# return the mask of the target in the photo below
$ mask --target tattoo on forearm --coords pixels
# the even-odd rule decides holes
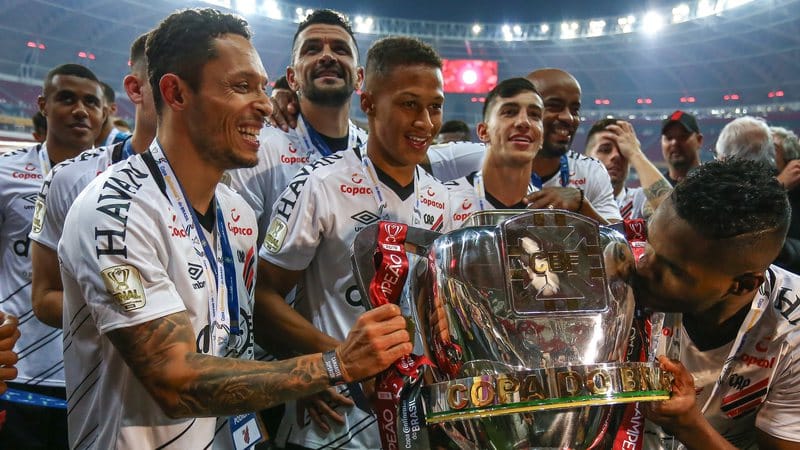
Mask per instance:
[[[185,313],[177,313],[136,326],[110,332],[109,337],[142,383],[171,416],[179,417],[202,416],[221,416],[256,411],[323,390],[328,387],[328,379],[321,360],[316,354],[282,361],[266,362],[215,357],[195,352],[196,340],[192,326]]]
[[[666,180],[662,179],[654,183],[650,186],[643,189],[643,191],[649,203],[650,202],[659,202],[667,195],[672,192],[672,186]]]

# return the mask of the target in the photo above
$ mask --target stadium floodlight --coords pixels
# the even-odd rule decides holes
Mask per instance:
[[[517,24],[513,26],[513,31],[515,35],[520,36],[521,36],[522,32],[522,27],[519,25]]]
[[[619,26],[622,33],[630,33],[636,20],[635,16],[629,15],[624,17],[620,17],[617,22]]]
[[[511,41],[513,40],[513,36],[512,34],[510,25],[506,24],[504,24],[501,28],[502,33],[503,35],[503,39],[506,41]]]
[[[550,30],[550,29],[549,25],[545,23],[540,26],[540,33],[543,34],[547,34]]]
[[[474,24],[472,27],[472,32],[474,35],[481,34],[479,33],[483,30],[482,29],[481,25],[477,24]]]
[[[754,0],[728,0],[726,6],[729,9],[735,8],[744,5],[753,1]]]
[[[478,80],[478,75],[475,70],[468,69],[463,72],[461,76],[462,82],[468,85],[470,85],[475,84]]]
[[[603,35],[606,25],[606,21],[601,19],[602,20],[591,20],[589,23],[589,27],[588,36],[592,37],[599,36]]]
[[[372,31],[374,22],[373,18],[368,16],[366,17],[356,16],[355,21],[356,26],[355,31],[359,33],[369,33]]]
[[[273,0],[265,0],[263,6],[263,10],[266,16],[271,19],[276,20],[283,20],[283,15],[277,3],[277,1]]]
[[[577,37],[577,32],[579,28],[579,24],[576,22],[563,22],[561,25],[561,30],[560,39],[572,39]]]
[[[235,10],[239,13],[243,15],[253,15],[256,11],[256,0],[236,0],[235,6]]]
[[[662,29],[664,25],[664,21],[662,16],[658,13],[654,11],[649,11],[643,18],[642,25],[642,29],[645,33],[652,34],[657,32]]]
[[[687,21],[689,18],[690,13],[690,9],[689,5],[685,3],[681,3],[672,9],[672,23],[679,23]]]
[[[715,10],[716,2],[713,0],[700,0],[698,3],[696,16],[700,18],[709,16],[714,14]]]

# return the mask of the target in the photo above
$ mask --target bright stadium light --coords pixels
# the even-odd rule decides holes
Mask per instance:
[[[479,34],[482,30],[482,27],[478,24],[474,24],[472,27],[472,33],[475,35]]]
[[[282,20],[283,16],[281,11],[276,1],[274,0],[265,0],[263,5],[263,9],[266,16],[271,19],[276,20]]]
[[[601,19],[602,20],[591,20],[589,23],[589,27],[588,36],[593,37],[602,35],[606,26],[606,21]]]
[[[682,3],[672,9],[672,23],[679,23],[687,21],[689,17],[690,13],[690,9],[689,5],[685,3]]]
[[[522,33],[522,28],[519,24],[513,26],[513,31],[515,35],[520,36]]]
[[[361,16],[356,16],[355,21],[356,26],[355,31],[359,33],[369,33],[372,31],[374,22],[371,16],[365,18]]]
[[[622,33],[630,33],[636,20],[635,16],[631,15],[627,15],[629,16],[622,17],[617,20],[618,24]]]
[[[754,0],[728,0],[727,3],[726,7],[729,9],[735,8],[744,5],[753,1]]]
[[[576,22],[563,22],[561,25],[561,30],[560,39],[572,39],[577,37],[577,32],[579,28],[579,24]]]
[[[543,34],[547,34],[550,30],[550,28],[548,24],[542,24],[540,27],[540,33]]]
[[[662,16],[655,11],[651,11],[646,14],[643,18],[642,25],[642,30],[646,33],[652,34],[657,32],[662,29],[664,25],[664,21]]]
[[[243,15],[253,15],[256,11],[256,0],[236,0],[236,4],[235,4],[237,12]]]
[[[470,85],[475,84],[478,80],[478,75],[476,71],[469,69],[471,70],[466,70],[462,73],[461,78],[464,84]]]
[[[513,40],[513,36],[512,34],[510,25],[506,24],[502,26],[501,31],[502,29],[503,39],[506,41],[511,41]]]
[[[706,17],[714,14],[716,1],[712,0],[699,0],[697,8],[697,17]]]

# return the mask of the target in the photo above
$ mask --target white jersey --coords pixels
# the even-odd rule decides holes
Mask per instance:
[[[261,144],[258,152],[259,161],[255,167],[238,169],[230,171],[232,188],[241,194],[255,212],[259,226],[258,243],[262,242],[268,228],[272,206],[297,172],[304,166],[322,158],[323,154],[315,147],[304,140],[305,135],[296,128],[284,133],[280,128],[266,127],[261,132],[259,139]],[[366,133],[350,122],[349,135],[353,144],[359,146],[366,143]]]
[[[635,219],[644,218],[643,209],[647,200],[642,187],[633,188],[624,187],[615,198],[622,219]]]
[[[658,354],[665,354],[682,362],[693,375],[698,394],[697,403],[712,426],[735,446],[742,449],[757,449],[755,428],[784,440],[800,443],[800,416],[797,412],[797,406],[800,402],[800,373],[798,366],[800,355],[800,329],[797,325],[800,320],[800,277],[773,265],[767,272],[767,279],[752,302],[751,315],[755,313],[756,321],[750,331],[746,332],[750,317],[744,320],[740,333],[745,333],[742,346],[734,352],[734,342],[703,352],[698,350],[682,326],[678,315],[668,314],[663,334],[672,338],[661,339]],[[643,449],[667,449],[684,447],[648,421]],[[730,369],[718,388],[714,389],[726,359],[733,356]]]
[[[42,245],[57,252],[58,242],[62,235],[64,220],[71,205],[83,189],[95,178],[112,164],[120,161],[122,157],[123,142],[112,146],[90,149],[73,158],[56,165],[45,178],[37,199],[36,217],[29,236],[33,240]]]
[[[460,141],[434,145],[429,147],[427,154],[432,173],[437,179],[444,181],[451,181],[468,175],[480,169],[482,165],[486,152],[485,144],[465,141]]]
[[[152,155],[147,152],[114,165],[92,181],[78,197],[66,217],[63,233],[71,239],[62,239],[58,246],[64,284],[64,344],[68,407],[69,442],[72,449],[130,449],[153,448],[197,449],[212,448],[231,448],[232,441],[226,418],[169,419],[136,377],[106,335],[110,331],[137,325],[178,312],[186,311],[196,332],[197,352],[249,359],[253,356],[252,308],[256,258],[255,247],[255,218],[246,203],[226,186],[218,184],[215,197],[223,216],[234,259],[242,334],[233,350],[211,340],[208,287],[215,279],[204,267],[204,253],[196,251],[192,241],[193,232],[181,226],[176,212],[164,192],[164,184]],[[212,241],[219,238],[215,231]]]
[[[451,217],[454,228],[460,228],[469,217],[469,216],[478,211],[485,211],[499,209],[525,209],[527,205],[520,203],[513,205],[507,206],[503,204],[489,193],[486,192],[482,182],[476,188],[476,181],[483,179],[481,170],[455,180],[444,183],[450,192],[451,200]],[[527,191],[528,194],[538,191],[536,187],[529,183]]]
[[[38,193],[42,186],[44,174],[50,168],[45,146],[37,146],[5,153],[0,156],[0,205],[0,310],[18,317],[21,336],[13,349],[19,354],[18,375],[15,381],[32,385],[64,387],[63,357],[61,331],[40,322],[33,313],[31,299],[31,276],[30,241],[27,235],[31,228]],[[44,169],[40,156],[46,160]]]
[[[261,258],[284,269],[305,271],[297,289],[305,294],[299,295],[294,307],[319,330],[339,340],[344,340],[356,320],[365,310],[352,272],[350,258],[351,246],[357,232],[366,226],[381,220],[371,178],[364,170],[358,148],[336,153],[306,166],[295,176],[274,206],[269,231],[259,254]],[[445,187],[421,168],[417,168],[414,186],[400,188],[379,175],[378,187],[386,203],[384,211],[391,220],[410,224],[416,215],[421,222],[418,226],[439,231],[452,229],[448,211],[448,193]],[[305,419],[305,426],[296,425],[295,402],[289,402],[277,438],[279,446],[287,442],[310,448],[378,449],[380,444],[375,416],[356,407],[345,410],[345,425],[331,424],[332,430],[326,434]],[[419,203],[419,215],[413,212]]]

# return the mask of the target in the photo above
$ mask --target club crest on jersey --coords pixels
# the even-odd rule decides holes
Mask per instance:
[[[282,248],[287,232],[288,227],[285,222],[277,218],[275,218],[270,224],[263,243],[264,247],[271,253],[277,253]]]
[[[101,274],[107,291],[125,311],[132,311],[144,307],[146,302],[140,274],[137,268],[130,265],[118,265],[101,270]]]
[[[42,231],[44,223],[44,218],[46,210],[46,206],[42,198],[37,196],[35,203],[35,207],[33,216],[32,221],[32,231],[34,234],[38,234]]]

